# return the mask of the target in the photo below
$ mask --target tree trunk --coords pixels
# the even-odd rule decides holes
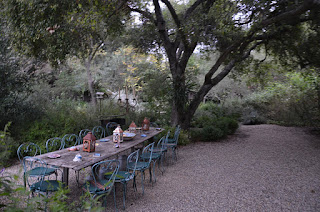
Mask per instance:
[[[94,88],[94,84],[91,71],[91,63],[90,59],[87,59],[87,61],[85,61],[85,64],[87,75],[88,88],[91,96],[91,102],[94,108],[95,109],[96,109],[97,103],[95,96]]]

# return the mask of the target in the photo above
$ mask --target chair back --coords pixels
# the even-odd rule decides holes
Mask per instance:
[[[107,122],[106,128],[107,134],[108,136],[113,134],[113,131],[119,124],[115,122],[109,122],[108,124]]]
[[[105,137],[105,129],[101,126],[95,126],[92,130],[92,134],[95,136],[97,140]]]
[[[41,150],[39,146],[37,144],[33,143],[23,143],[25,144],[21,144],[17,150],[17,154],[20,162],[23,166],[23,158],[27,156],[32,156],[32,157],[37,155],[41,155]]]
[[[78,135],[74,134],[66,134],[62,139],[63,144],[63,148],[68,148],[74,146],[79,145],[80,141],[78,140],[80,140]]]
[[[157,144],[157,148],[165,149],[163,148],[165,148],[165,144],[167,140],[166,137],[167,139],[168,133],[167,136],[163,136],[158,142]]]
[[[120,162],[117,160],[105,160],[107,161],[102,161],[97,163],[92,166],[92,176],[94,181],[94,185],[100,185],[100,189],[99,187],[98,189],[107,191],[107,194],[109,194],[111,190],[111,189],[114,185],[114,182],[120,166]],[[110,178],[106,181],[105,175],[110,175]],[[101,189],[101,184],[104,187],[102,188]],[[100,183],[104,182],[103,183],[103,184]]]
[[[152,160],[153,150],[154,146],[154,142],[148,145],[143,149],[142,154],[143,155],[149,154],[150,156],[148,160],[144,161],[145,162],[149,163],[148,164],[148,166],[149,166]]]
[[[42,160],[38,158],[27,156],[23,158],[23,165],[26,182],[30,189],[35,191],[39,191],[42,189],[40,189],[47,171],[47,164]]]
[[[174,136],[174,143],[177,144],[178,142],[179,137],[181,129],[178,124],[178,128],[177,126]]]
[[[54,151],[63,149],[64,144],[63,143],[62,139],[58,137],[53,137],[55,138],[51,138],[46,141],[46,148],[47,152],[52,152]]]
[[[130,170],[132,170],[131,176],[129,177],[130,179],[134,177],[135,176],[136,166],[137,168],[137,163],[139,159],[139,150],[138,150],[134,152],[129,155],[127,159],[127,166],[128,167],[128,165],[130,165],[130,167],[134,167],[131,169]],[[129,172],[129,170],[128,168],[127,168],[127,172]]]
[[[83,139],[88,133],[88,132],[92,131],[88,129],[84,129],[80,131],[79,134],[79,141],[80,143],[78,144],[82,144],[83,143]]]

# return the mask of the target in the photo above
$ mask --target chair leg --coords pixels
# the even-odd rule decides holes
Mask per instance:
[[[156,182],[156,178],[155,171],[156,161],[153,161],[153,167],[152,168],[153,170],[154,182]]]
[[[143,194],[144,196],[144,185],[143,184],[144,176],[143,175],[145,174],[142,174],[143,173],[145,172],[141,171],[141,175],[142,179],[142,183],[141,181],[142,185]]]
[[[126,190],[127,185],[125,181],[123,184],[123,208],[125,211],[125,206],[126,196],[126,192],[127,188]]]
[[[113,194],[114,198],[115,210],[118,211],[117,209],[116,202],[116,196],[115,189],[115,185],[113,185]],[[106,194],[106,196],[107,196],[107,195]]]

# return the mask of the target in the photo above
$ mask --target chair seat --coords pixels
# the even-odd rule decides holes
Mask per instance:
[[[158,153],[167,152],[167,148],[165,146],[164,148],[158,147],[154,147],[153,151],[151,152],[156,153]]]
[[[141,153],[140,158],[141,158],[145,160],[148,160],[150,157],[151,153],[149,152],[147,152],[142,154]],[[159,153],[152,153],[152,160],[155,160],[161,157],[161,154]]]
[[[102,180],[95,182],[94,180],[90,180],[85,183],[82,188],[86,193],[87,191],[91,193],[100,194],[104,193],[110,189],[111,189],[111,186],[108,185],[112,183],[111,182],[107,180],[102,179]]]
[[[138,161],[136,165],[136,170],[140,171],[141,170],[147,169],[149,167],[149,163],[148,162],[144,162]],[[127,163],[127,168],[132,170],[133,168],[134,170],[134,163],[129,163],[128,165]]]
[[[167,143],[175,143],[175,139],[173,138],[168,138]]]
[[[129,181],[127,180],[133,179],[133,175],[129,172],[125,171],[118,171],[117,175],[116,175],[115,180],[116,182]],[[110,172],[108,173],[106,173],[104,174],[106,179],[109,179],[111,177],[112,173]]]
[[[36,167],[32,169],[28,171],[27,170],[27,174],[30,176],[38,176],[44,174],[46,176],[50,175],[54,173],[55,173],[56,169],[52,168],[47,168],[47,169],[44,167]]]
[[[45,180],[47,181],[42,181],[42,184],[41,181],[35,183],[30,186],[30,190],[33,191],[48,192],[46,191],[51,192],[57,191],[59,187],[61,182],[60,182],[56,180]]]
[[[173,147],[178,146],[174,143],[165,143],[164,146],[169,147]]]

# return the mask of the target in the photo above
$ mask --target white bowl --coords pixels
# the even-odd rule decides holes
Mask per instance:
[[[132,140],[135,136],[137,134],[133,133],[124,132],[123,135],[123,140]]]

